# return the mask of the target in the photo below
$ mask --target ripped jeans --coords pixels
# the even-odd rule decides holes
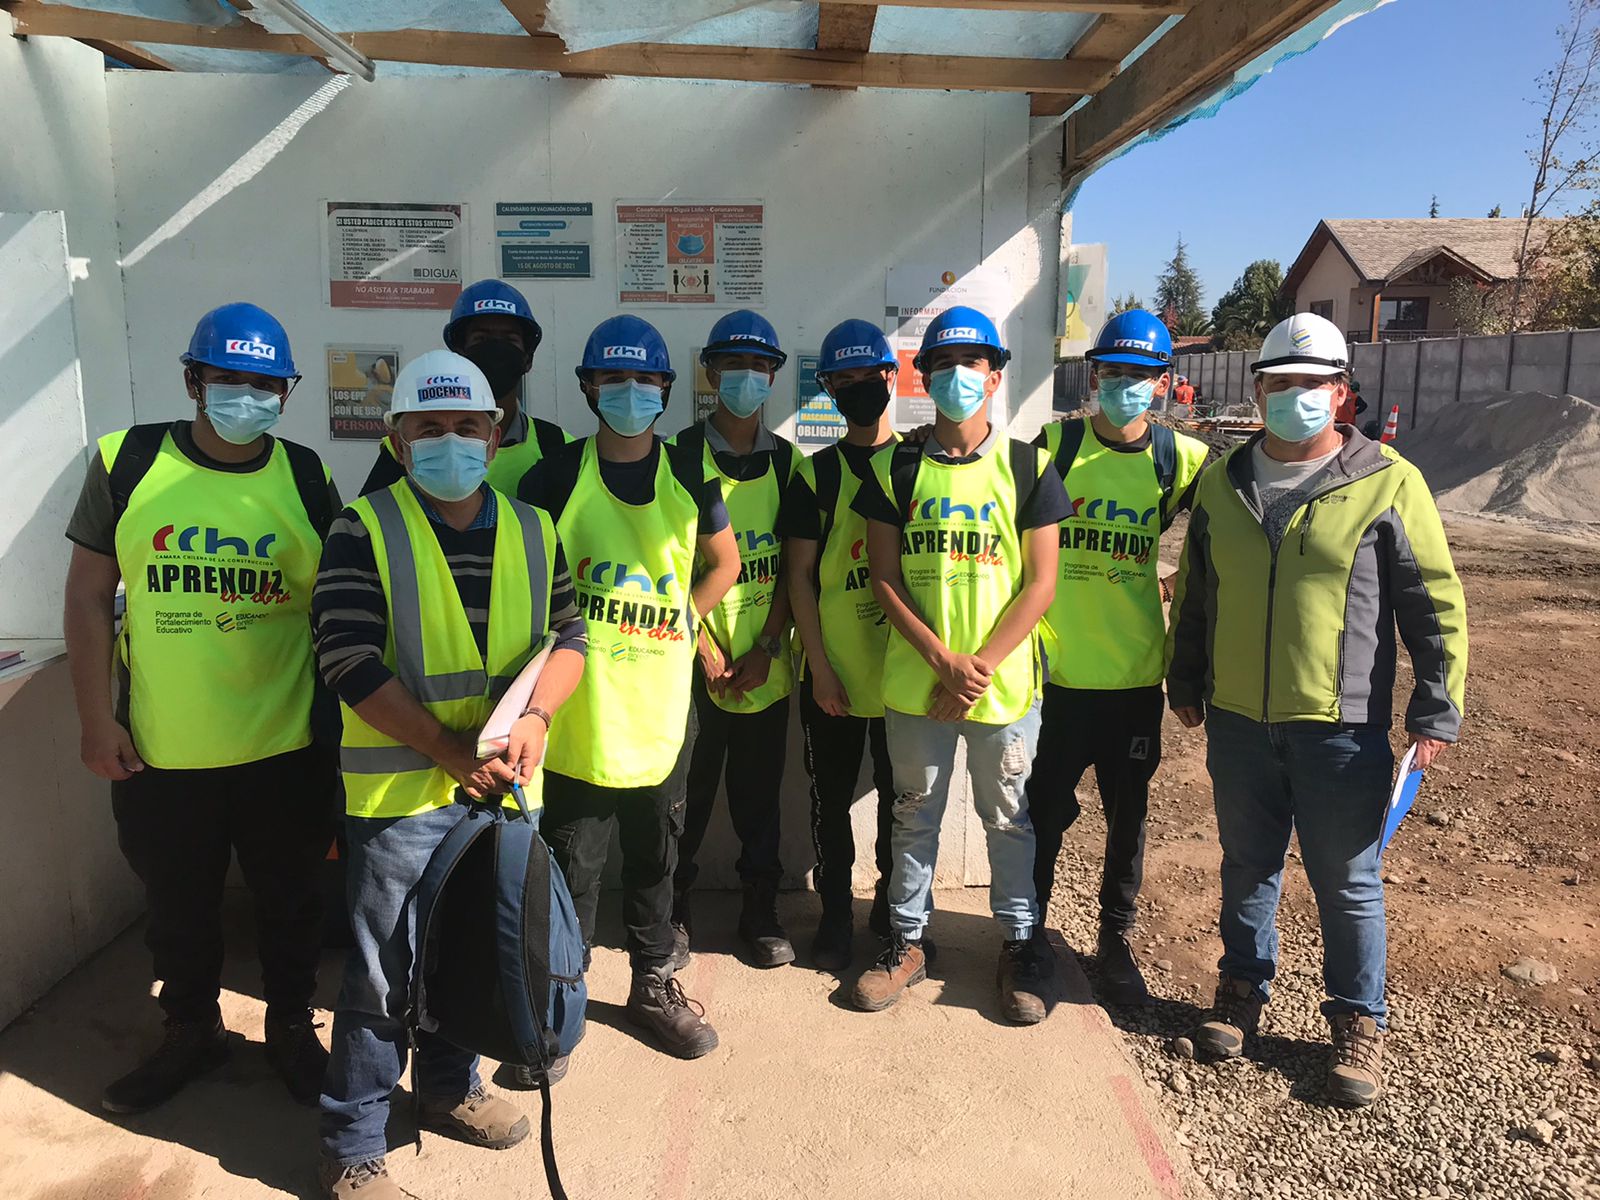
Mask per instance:
[[[990,909],[1010,940],[1026,940],[1040,919],[1032,874],[1037,841],[1027,808],[1026,787],[1040,731],[1040,706],[1037,700],[1025,715],[1009,725],[990,725],[972,721],[942,722],[889,709],[886,713],[886,732],[895,785],[892,871],[888,894],[893,927],[908,938],[920,938],[929,913],[941,823],[948,799],[958,738],[965,741],[974,806],[984,827],[991,870]]]

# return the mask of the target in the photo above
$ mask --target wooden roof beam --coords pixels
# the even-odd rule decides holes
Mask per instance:
[[[172,64],[157,56],[130,44],[82,37],[80,41],[105,55],[133,68],[147,70],[170,71],[177,70]]]
[[[1182,15],[1192,8],[1196,0],[893,0],[896,6],[958,11],[978,10],[1023,13],[1081,13],[1150,16]],[[839,6],[877,6],[879,0],[829,0]]]
[[[816,46],[819,51],[849,52],[864,55],[869,52],[877,14],[877,5],[822,2],[818,8],[818,32]],[[838,90],[855,90],[852,86]]]
[[[1120,63],[1161,26],[1166,18],[1160,15],[1107,14],[1100,17],[1073,45],[1065,57],[1110,60]],[[1036,117],[1061,115],[1076,102],[1076,98],[1055,94],[1034,94],[1029,114]]]

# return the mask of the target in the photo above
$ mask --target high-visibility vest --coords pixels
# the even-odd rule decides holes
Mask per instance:
[[[1187,491],[1205,463],[1208,448],[1197,440],[1152,423],[1152,442],[1141,452],[1124,452],[1107,447],[1096,435],[1091,421],[1053,423],[1044,427],[1046,449],[1057,466],[1076,511],[1060,524],[1060,555],[1055,596],[1041,627],[1052,684],[1063,687],[1096,690],[1128,689],[1160,685],[1165,671],[1165,624],[1159,577],[1159,537],[1174,516],[1170,506]]]
[[[866,521],[851,506],[862,483],[837,445],[823,448],[805,460],[798,469],[815,496],[822,522],[822,541],[817,563],[818,609],[824,647],[829,663],[843,684],[849,699],[849,713],[860,718],[883,716],[883,668],[889,625],[872,589],[866,549]],[[802,647],[801,675],[808,669]]]
[[[706,478],[719,481],[740,556],[740,573],[716,607],[705,618],[706,628],[731,661],[746,655],[756,646],[780,587],[781,546],[775,530],[781,499],[802,457],[788,440],[773,436],[775,445],[763,474],[751,479],[736,479],[721,470],[700,426],[681,433],[674,441],[687,447],[694,439],[704,444],[703,455]],[[760,712],[790,693],[795,678],[789,649],[790,630],[787,625],[778,637],[783,651],[771,662],[765,683],[737,699],[730,694],[711,694],[712,702],[726,711],[742,713]]]
[[[872,466],[881,487],[908,519],[901,532],[901,574],[918,614],[943,644],[953,652],[971,654],[979,651],[1022,586],[1021,538],[1016,523],[1019,510],[1050,461],[1045,452],[1005,437],[983,456],[969,463],[942,463],[909,444],[885,448],[873,456]],[[1039,659],[1036,636],[1030,634],[1001,663],[967,720],[1003,726],[1023,717],[1039,693]],[[917,650],[897,630],[890,629],[885,657],[884,700],[889,709],[925,716],[939,679]]]
[[[146,763],[164,769],[204,769],[252,762],[308,746],[315,663],[309,620],[310,601],[322,544],[303,503],[284,442],[276,439],[266,465],[244,474],[208,468],[185,456],[167,432],[116,523],[114,547],[126,590],[126,612],[117,650],[129,676],[129,717],[134,744]],[[113,477],[128,431],[118,431],[98,439],[102,462]]]
[[[478,648],[455,582],[430,521],[407,480],[356,500],[350,507],[368,531],[387,604],[388,626],[383,661],[407,691],[449,730],[477,732],[548,630],[551,582],[556,540],[549,514],[500,494],[491,571],[487,663]],[[349,816],[389,818],[414,815],[453,803],[456,780],[428,756],[369,725],[349,706],[342,705],[344,722],[341,758]],[[531,808],[542,803],[542,771],[522,789]]]
[[[525,474],[558,446],[571,440],[564,430],[552,423],[529,416],[526,439],[514,445],[499,447],[489,466],[486,478],[491,487],[506,494],[514,494],[520,481]]]
[[[602,479],[593,438],[584,440],[577,477],[557,525],[587,626],[588,648],[584,673],[574,693],[554,715],[546,764],[553,772],[606,787],[627,788],[657,785],[672,772],[685,738],[694,665],[695,621],[690,592],[699,519],[699,501],[675,478],[665,445],[658,450],[653,499],[643,506],[616,499]]]

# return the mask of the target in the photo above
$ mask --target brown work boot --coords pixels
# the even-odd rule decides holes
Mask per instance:
[[[705,1018],[703,1007],[686,997],[680,984],[667,968],[635,972],[626,1008],[629,1019],[652,1035],[657,1044],[670,1055],[685,1059],[695,1059],[715,1050],[719,1043],[717,1033]]]
[[[1382,1055],[1385,1033],[1369,1015],[1341,1014],[1330,1017],[1334,1051],[1330,1055],[1327,1079],[1328,1094],[1335,1102],[1352,1107],[1367,1107],[1383,1095]]]
[[[1217,1058],[1233,1058],[1242,1054],[1245,1038],[1257,1031],[1264,1001],[1256,987],[1247,981],[1222,974],[1217,987],[1212,1008],[1205,1022],[1198,1026],[1191,1035],[1197,1054]]]
[[[1041,1022],[1047,1014],[1044,992],[1045,975],[1035,943],[1030,939],[1005,941],[999,958],[997,980],[1002,1013],[1007,1020],[1017,1024],[1030,1025]]]
[[[379,1158],[347,1166],[325,1159],[319,1165],[319,1185],[323,1194],[333,1200],[401,1200],[402,1192],[386,1171],[385,1158]]]
[[[892,1006],[906,989],[926,978],[926,958],[920,941],[910,940],[898,931],[893,931],[874,965],[860,976],[852,991],[851,1004],[863,1011],[880,1011]]]
[[[419,1124],[423,1127],[476,1146],[493,1149],[507,1149],[526,1139],[529,1132],[529,1119],[509,1102],[493,1095],[480,1085],[458,1100],[424,1096],[420,1100]]]

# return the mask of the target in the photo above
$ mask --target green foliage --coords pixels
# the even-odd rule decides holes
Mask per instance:
[[[1435,193],[1431,198],[1428,216],[1431,219],[1437,219],[1439,216],[1439,207],[1437,195]]]
[[[1158,280],[1156,300],[1158,310],[1163,320],[1174,334],[1180,334],[1180,327],[1193,327],[1197,322],[1202,325],[1208,324],[1203,308],[1203,294],[1199,277],[1190,264],[1187,255],[1187,248],[1180,234],[1173,259],[1168,262]]]
[[[1501,205],[1497,204],[1485,215],[1489,218],[1494,219],[1498,219],[1502,217],[1502,209]]]
[[[1251,349],[1260,345],[1267,331],[1294,311],[1292,300],[1282,296],[1283,274],[1281,266],[1276,260],[1262,259],[1251,263],[1219,301],[1211,316],[1220,346],[1225,349]]]
[[[1114,301],[1109,315],[1114,316],[1133,309],[1140,309],[1145,307],[1143,301],[1130,291],[1124,296]]]

